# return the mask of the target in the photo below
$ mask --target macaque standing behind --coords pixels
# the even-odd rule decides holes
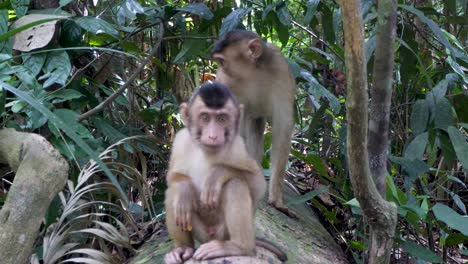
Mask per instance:
[[[287,257],[276,247],[264,241],[255,239],[253,219],[257,204],[266,191],[266,183],[259,165],[248,153],[243,140],[238,133],[243,107],[238,105],[228,87],[218,82],[210,82],[202,85],[192,96],[189,102],[181,104],[180,111],[186,127],[178,132],[174,140],[167,178],[168,188],[166,192],[166,220],[169,233],[175,244],[175,248],[165,256],[165,262],[169,264],[182,263],[192,257],[197,260],[203,260],[218,257],[237,255],[254,255],[255,243],[276,253],[282,261]],[[195,239],[202,243],[194,253]]]
[[[272,123],[272,168],[269,189],[268,203],[291,217],[296,215],[283,206],[283,183],[286,165],[290,151],[290,144],[294,121],[293,116],[293,111],[295,88],[295,83],[288,63],[278,48],[271,44],[263,42],[258,35],[252,32],[240,30],[236,30],[228,33],[220,39],[212,50],[211,55],[218,64],[219,68],[216,76],[217,80],[229,86],[240,102],[245,106],[244,117],[241,126],[241,134],[245,141],[250,154],[260,163],[262,159],[264,134],[267,117]]]

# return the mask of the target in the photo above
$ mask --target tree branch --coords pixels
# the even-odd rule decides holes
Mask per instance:
[[[127,89],[127,88],[136,78],[144,68],[149,61],[155,56],[163,38],[164,32],[164,27],[162,19],[159,24],[159,33],[157,37],[157,41],[153,47],[153,48],[146,58],[143,60],[139,66],[133,73],[125,83],[116,91],[97,106],[89,111],[78,116],[77,120],[80,122],[89,117],[101,111],[108,105],[112,102]]]

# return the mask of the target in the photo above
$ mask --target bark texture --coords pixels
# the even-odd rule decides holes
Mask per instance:
[[[368,119],[368,104],[366,62],[364,47],[364,35],[360,0],[341,0],[340,4],[344,29],[345,45],[345,56],[347,88],[348,97],[346,102],[348,126],[347,135],[347,152],[352,184],[356,198],[359,202],[366,220],[370,227],[369,263],[389,263],[397,218],[397,211],[395,205],[384,200],[378,191],[372,178],[369,163],[367,147]]]
[[[318,220],[313,211],[305,204],[287,206],[298,214],[300,220],[295,220],[290,218],[270,207],[263,201],[257,211],[255,221],[257,236],[268,240],[276,245],[286,253],[288,257],[287,263],[302,264],[327,263],[344,264],[348,262],[342,250],[334,241]],[[142,264],[163,263],[164,256],[168,251],[172,249],[173,245],[166,232],[162,231],[145,244],[139,251],[138,255],[128,262],[128,264]],[[262,248],[257,247],[257,255],[253,257],[242,256],[219,258],[206,261],[198,262],[190,260],[186,264],[219,264],[234,263],[239,264],[268,263],[270,264],[281,263],[273,253]],[[283,199],[287,202],[298,197],[293,191],[286,187]]]
[[[373,86],[371,90],[371,99],[369,127],[369,141],[368,146],[370,162],[370,169],[375,183],[381,195],[385,198],[386,186],[386,169],[389,131],[390,111],[392,92],[394,61],[394,47],[396,32],[396,9],[397,5],[396,0],[378,0],[378,20],[376,38],[376,46],[373,73]]]
[[[68,175],[68,165],[64,158],[41,136],[35,134],[18,132],[13,129],[0,129],[0,164],[7,164],[16,173],[13,184],[9,190],[8,197],[0,213],[0,259],[2,264],[8,264],[27,263],[44,216],[52,200],[65,185]]]

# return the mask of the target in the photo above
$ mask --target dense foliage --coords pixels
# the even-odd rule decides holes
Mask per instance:
[[[181,124],[177,107],[201,82],[212,78],[217,69],[208,54],[216,38],[235,28],[254,30],[265,39],[278,45],[289,60],[297,81],[295,128],[289,174],[289,179],[304,195],[295,202],[308,201],[317,210],[329,232],[356,263],[361,263],[367,246],[367,231],[350,185],[346,161],[346,115],[345,111],[346,89],[343,34],[339,7],[334,0],[284,1],[144,1],[132,0],[110,1],[47,1],[49,9],[28,0],[12,0],[0,3],[0,126],[38,133],[46,136],[74,167],[68,186],[53,205],[43,227],[43,238],[38,241],[35,259],[51,263],[57,259],[81,256],[118,263],[134,252],[126,231],[131,224],[133,232],[144,228],[142,223],[159,217],[162,212],[163,185],[171,139]],[[467,1],[446,0],[442,1],[400,0],[398,8],[396,55],[392,103],[387,188],[387,199],[398,204],[399,220],[393,255],[396,263],[410,258],[420,261],[462,263],[468,256],[468,216],[466,206],[468,199],[468,87],[467,26]],[[365,24],[367,66],[372,69],[375,40],[376,9],[374,0],[362,0],[362,12]],[[6,198],[9,184],[7,180],[0,182],[0,205]],[[265,142],[265,157],[269,155],[271,138],[268,131]],[[89,159],[99,160],[99,152],[103,162],[88,164]],[[134,236],[131,241],[141,241],[141,237]],[[263,164],[266,169],[270,166],[266,158]],[[153,135],[151,140],[146,139],[141,135]]]

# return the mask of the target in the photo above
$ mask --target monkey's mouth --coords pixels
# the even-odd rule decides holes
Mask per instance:
[[[215,154],[219,152],[222,148],[222,146],[220,145],[209,145],[203,144],[202,147],[206,153],[211,154]]]

